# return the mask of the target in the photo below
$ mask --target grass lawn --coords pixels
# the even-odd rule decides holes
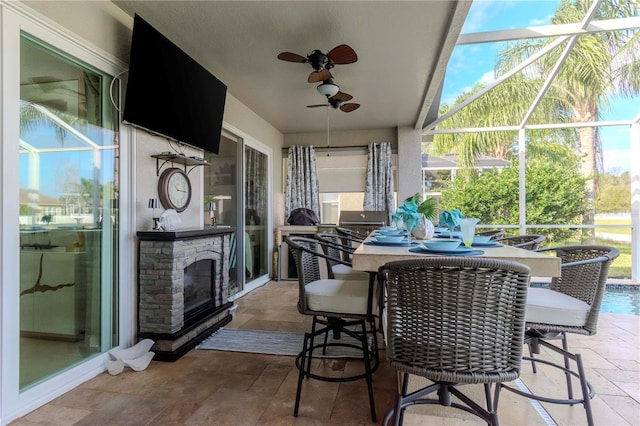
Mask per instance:
[[[622,234],[631,235],[631,220],[600,219],[596,219],[595,222],[596,225],[625,225],[629,227],[625,228],[596,228],[595,232],[611,233],[618,234]]]
[[[631,246],[619,243],[613,244],[610,242],[599,241],[598,239],[597,244],[613,245],[620,250],[620,255],[612,264],[610,268],[609,277],[612,278],[624,278],[631,279]]]
[[[607,241],[602,241],[598,240],[597,244],[614,245],[620,250],[620,255],[612,264],[609,275],[612,278],[631,278],[631,247],[622,243],[614,243]],[[596,225],[625,225],[630,227],[628,228],[596,228],[595,231],[598,232],[627,235],[631,235],[631,221],[622,219],[618,220],[614,219],[596,219],[595,221]]]
[[[628,244],[617,242],[606,241],[597,239],[595,244],[617,247],[621,254],[615,259],[610,268],[609,274],[609,278],[618,278],[631,279],[631,246]],[[555,244],[556,246],[582,244],[578,239],[568,239]]]

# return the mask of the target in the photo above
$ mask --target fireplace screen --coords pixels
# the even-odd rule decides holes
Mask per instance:
[[[215,305],[215,296],[214,292],[215,286],[215,261],[210,259],[205,259],[193,263],[184,269],[184,319],[185,321],[202,310]]]

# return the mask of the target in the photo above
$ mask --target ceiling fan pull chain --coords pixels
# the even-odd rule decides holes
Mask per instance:
[[[330,108],[328,105],[326,109],[327,111],[327,157],[331,156],[330,155],[330,148],[329,131],[330,127],[329,126],[329,120]]]

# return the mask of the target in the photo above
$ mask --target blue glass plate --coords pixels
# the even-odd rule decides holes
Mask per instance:
[[[410,253],[411,252],[425,254],[430,254],[453,255],[459,256],[474,255],[480,255],[485,253],[481,250],[475,250],[464,247],[459,247],[453,250],[431,250],[424,247],[409,248]]]
[[[366,245],[386,246],[407,247],[415,245],[419,245],[418,244],[417,242],[411,242],[410,244],[408,240],[404,240],[399,242],[385,242],[377,241],[374,237],[369,241],[363,243]]]
[[[450,238],[450,234],[447,230],[447,232],[442,232],[438,234],[434,235],[434,238]],[[460,239],[461,237],[461,232],[457,231],[454,231],[453,236],[453,238],[457,238]]]
[[[379,231],[377,231],[373,234],[376,235],[383,235],[396,236],[405,235],[405,236],[408,234],[406,230],[401,230],[403,231],[400,231],[392,233],[383,233]]]
[[[472,247],[503,247],[503,245],[499,243],[495,242],[480,242],[476,243],[474,243],[473,242]]]

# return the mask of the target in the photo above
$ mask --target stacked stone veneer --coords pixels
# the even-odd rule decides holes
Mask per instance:
[[[139,252],[139,333],[150,333],[173,334],[178,332],[184,327],[184,268],[199,260],[211,259],[215,261],[215,305],[218,307],[228,302],[230,233],[221,235],[210,235],[199,238],[171,241],[140,241]]]

